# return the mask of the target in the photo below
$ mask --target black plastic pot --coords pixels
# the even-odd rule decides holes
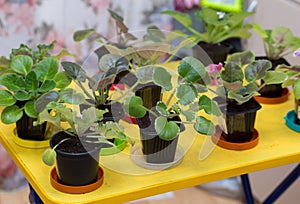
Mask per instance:
[[[97,178],[99,161],[100,145],[88,144],[82,145],[81,141],[77,137],[71,136],[64,132],[59,132],[51,137],[50,142],[51,149],[60,141],[65,138],[72,138],[62,143],[55,149],[56,153],[56,168],[60,183],[71,186],[81,186],[93,183],[95,182]],[[75,146],[75,152],[70,148]]]
[[[45,139],[45,135],[47,126],[47,123],[46,122],[40,125],[34,126],[33,127],[33,122],[37,120],[38,119],[34,118],[29,117],[23,110],[23,115],[21,119],[16,122],[16,126],[17,132],[18,137],[23,139],[30,140],[41,141]],[[16,104],[17,106],[21,108],[25,105],[26,101],[18,101]]]
[[[135,90],[135,95],[141,97],[143,101],[143,106],[147,108],[147,109],[151,109],[156,106],[157,102],[162,100],[162,95],[161,90],[162,90],[160,86],[156,85],[153,83],[150,83],[146,84],[139,84]]]
[[[295,123],[299,125],[300,125],[300,100],[295,99],[295,104],[294,102],[295,106],[295,110],[294,108],[295,112]]]
[[[174,161],[176,151],[178,142],[178,135],[175,139],[168,141],[164,140],[159,137],[156,132],[154,126],[155,117],[147,112],[145,116],[141,118],[137,118],[137,123],[140,129],[140,135],[142,143],[142,151],[148,163],[169,163]],[[181,121],[179,117],[177,116],[173,118],[170,120],[177,121]],[[181,132],[185,130],[185,128],[183,124],[179,125],[180,129]]]
[[[259,92],[260,93],[262,97],[274,98],[282,96],[283,92],[282,84],[270,84],[272,85],[267,85],[262,88]],[[290,65],[284,58],[281,58],[277,60],[271,60],[266,57],[256,57],[256,60],[265,59],[269,60],[272,64],[272,68],[269,70],[275,70],[276,67],[281,64]],[[263,85],[263,80],[262,83]]]
[[[226,126],[227,130],[227,134],[223,132],[222,134],[226,141],[231,142],[240,143],[249,141],[253,138],[254,126],[256,117],[256,113],[262,106],[253,98],[246,102],[240,105],[238,105],[235,101],[227,102],[221,98],[218,97],[214,99],[221,107],[221,111],[225,116]]]
[[[211,60],[214,64],[223,63],[223,65],[225,61],[232,48],[233,47],[229,44],[222,44],[220,43],[216,44],[212,44],[200,42],[193,50],[193,53],[194,57],[200,60],[206,65],[211,64]],[[207,60],[205,54],[204,56],[203,50],[209,56],[210,60],[208,58]]]

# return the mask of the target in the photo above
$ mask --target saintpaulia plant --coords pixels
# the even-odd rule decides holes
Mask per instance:
[[[72,108],[68,107],[64,104],[57,102],[51,101],[53,102],[48,103],[42,112],[38,115],[38,119],[34,124],[41,124],[45,122],[50,122],[60,130],[65,132],[75,137],[84,137],[86,142],[97,143],[105,143],[114,146],[114,144],[108,141],[108,139],[117,138],[128,141],[132,144],[135,143],[126,136],[122,127],[121,127],[116,123],[112,122],[102,123],[103,116],[108,110],[100,110],[94,107],[91,107],[82,111],[80,115]],[[62,143],[69,139],[68,138],[61,141],[52,149],[47,149],[44,153],[42,158],[45,164],[49,165],[53,165],[55,160],[56,154],[54,150]],[[39,100],[47,100],[48,94],[43,95]],[[65,122],[69,125],[64,125],[63,122]]]
[[[205,113],[220,116],[221,113],[216,103],[209,98],[207,94],[208,90],[206,84],[210,84],[210,79],[205,66],[198,60],[192,57],[186,57],[181,60],[177,70],[179,77],[175,86],[172,82],[172,75],[163,66],[144,66],[136,70],[136,75],[139,83],[145,84],[151,82],[162,87],[164,95],[167,96],[165,101],[159,101],[154,110],[150,110],[143,106],[143,101],[139,96],[126,97],[124,101],[124,108],[127,113],[132,116],[138,118],[145,116],[147,112],[155,117],[155,121],[154,125],[156,132],[161,139],[166,140],[171,140],[178,136],[180,129],[177,123],[184,123],[193,124],[194,129],[201,134],[211,135],[215,133],[215,126],[209,119],[199,114],[200,110],[204,110]],[[182,121],[174,121],[170,120],[175,116],[182,116]]]
[[[249,25],[244,25],[243,22],[245,18],[253,14],[253,13],[249,12],[233,13],[224,13],[224,15],[219,15],[219,12],[213,9],[204,7],[195,14],[196,18],[197,18],[203,21],[205,28],[205,32],[200,32],[192,28],[192,18],[187,14],[175,11],[164,11],[160,13],[166,14],[171,16],[186,28],[192,34],[185,34],[181,31],[175,31],[180,33],[184,36],[191,39],[195,43],[204,42],[214,44],[216,44],[233,37],[238,37],[244,39],[250,38],[251,34],[248,30],[252,27]]]
[[[300,100],[300,65],[292,65],[290,66],[282,64],[277,67],[276,70],[284,71],[287,74],[288,78],[282,85],[283,88],[285,88],[289,86],[293,86],[293,93],[296,99],[299,100]],[[300,48],[298,48],[293,54],[294,57],[300,57]]]
[[[59,59],[66,54],[70,54],[66,51],[62,51],[58,56],[51,56],[49,52],[54,48],[55,42],[54,42],[49,45],[38,45],[37,50],[33,50],[26,45],[22,45],[17,49],[13,49],[8,59],[2,55],[0,62],[1,75],[0,78],[0,84],[6,88],[5,90],[0,90],[0,106],[6,106],[1,114],[1,121],[6,124],[10,124],[20,120],[24,113],[32,118],[37,118],[38,114],[34,107],[36,100],[43,94],[54,89],[63,89],[71,83],[71,78],[64,72],[59,72]]]
[[[271,71],[269,70],[272,66],[271,62],[267,60],[255,60],[254,52],[250,51],[245,51],[232,54],[228,57],[224,66],[220,71],[220,79],[223,86],[217,88],[217,94],[222,97],[226,98],[226,100],[235,100],[238,104],[242,104],[250,100],[254,96],[260,95],[258,91],[264,86],[270,84],[278,84],[282,83],[287,79],[287,75],[281,71]],[[264,84],[259,86],[257,84],[258,80],[263,80]]]
[[[253,29],[261,38],[263,42],[265,53],[269,60],[276,60],[288,55],[295,51],[299,46],[300,48],[300,38],[293,35],[292,31],[288,28],[283,26],[278,26],[272,29],[263,29],[259,24],[255,23],[253,23]]]

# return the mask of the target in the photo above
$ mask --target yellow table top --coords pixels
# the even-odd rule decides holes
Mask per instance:
[[[21,170],[24,175],[44,202],[48,204],[55,203],[101,203],[103,204],[120,203],[174,190],[192,186],[212,181],[270,168],[296,162],[300,162],[300,134],[288,128],[285,124],[284,116],[289,110],[293,109],[294,105],[293,97],[289,95],[289,101],[281,104],[271,105],[264,105],[257,113],[255,127],[258,131],[260,136],[260,140],[257,146],[249,150],[237,151],[224,149],[214,145],[209,137],[197,134],[188,127],[187,130],[181,133],[179,142],[185,151],[185,155],[182,161],[178,166],[168,169],[160,171],[148,170],[138,166],[130,159],[130,147],[125,148],[124,152],[114,155],[100,157],[100,164],[104,169],[104,183],[101,187],[94,191],[89,193],[77,195],[62,193],[54,189],[50,184],[49,175],[52,168],[43,164],[41,158],[44,148],[34,149],[25,148],[18,145],[12,140],[12,130],[16,127],[13,125],[8,125],[0,124],[0,138],[1,142]],[[126,134],[135,138],[139,138],[138,128],[133,125],[125,125]]]

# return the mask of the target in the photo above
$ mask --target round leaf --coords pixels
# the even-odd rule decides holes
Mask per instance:
[[[56,154],[55,150],[51,149],[46,149],[43,154],[42,156],[42,160],[46,165],[50,166],[54,165],[56,156]]]
[[[55,75],[54,80],[56,83],[56,88],[65,88],[71,84],[72,80],[66,73],[65,71],[60,71],[62,72],[59,72]]]
[[[86,73],[82,68],[82,67],[75,63],[71,62],[64,61],[66,62],[62,62],[61,64],[67,75],[71,77],[72,79],[77,80],[82,82],[86,82],[85,81],[87,77]]]
[[[154,81],[153,80],[153,78],[154,66],[142,66],[144,67],[139,67],[136,71],[136,76],[138,79],[139,83],[144,84],[150,82]]]
[[[39,91],[43,92],[47,92],[54,89],[56,86],[56,84],[54,80],[50,79],[46,79],[42,84],[40,88],[39,87]]]
[[[37,112],[34,107],[34,101],[29,101],[25,104],[24,109],[25,113],[30,117],[33,118],[37,118],[38,113]]]
[[[194,129],[199,133],[207,135],[211,135],[215,134],[215,127],[213,123],[209,120],[207,119],[202,116],[198,116],[196,119],[196,123],[194,125]]]
[[[23,115],[23,111],[18,106],[14,105],[13,106],[9,106],[5,108],[2,112],[1,117],[1,121],[5,124],[10,124],[14,123],[20,119]]]
[[[161,102],[158,102],[156,106],[156,110],[162,115],[167,116],[169,115],[169,111],[168,113],[166,104],[160,101]]]
[[[208,114],[212,114],[218,116],[222,115],[221,114],[221,112],[216,102],[212,100],[208,97],[206,95],[202,95],[199,100],[199,106],[200,110],[202,109]]]
[[[172,88],[171,78],[172,78],[171,74],[165,69],[161,67],[154,67],[153,78],[154,83],[160,86],[166,90],[167,91],[171,90]]]
[[[267,71],[264,77],[263,78],[265,84],[278,84],[282,83],[288,78],[286,74],[284,72],[280,71]]]
[[[39,83],[38,79],[37,81],[37,76],[35,72],[36,71],[30,71],[26,76],[25,80],[26,90],[30,90],[33,91],[37,90]]]
[[[146,110],[144,106],[143,105],[143,101],[140,97],[136,96],[131,96],[133,97],[126,98],[124,101],[124,110],[131,116],[138,118],[142,117],[146,114]]]
[[[71,104],[80,104],[84,103],[85,99],[84,96],[80,93],[78,93],[74,90],[70,88],[67,89],[63,90],[62,90],[60,94],[60,98],[65,102]]]
[[[205,67],[200,61],[192,57],[186,57],[182,59],[178,67],[178,72],[181,77],[184,78],[185,81],[193,83],[205,77],[207,72],[206,73]]]
[[[53,79],[56,74],[58,71],[58,66],[59,68],[58,62],[55,58],[51,57],[49,57],[44,59],[38,63],[35,72],[36,70],[37,77],[39,81],[44,81],[48,79]]]
[[[8,73],[10,74],[5,74],[0,77],[0,84],[4,86],[8,89],[12,91],[15,91],[24,90],[26,85],[25,82],[25,80],[20,76],[16,74],[14,74]]]
[[[223,81],[230,83],[237,82],[237,81],[242,82],[244,78],[244,76],[243,72],[241,68],[238,64],[231,62],[225,64],[224,69],[220,74]]]
[[[25,91],[16,91],[14,95],[15,98],[19,101],[25,101],[30,99],[32,95],[30,95],[32,94]]]
[[[26,75],[31,69],[33,65],[33,61],[30,56],[24,55],[19,55],[12,58],[10,66],[12,70],[18,73]]]
[[[0,102],[0,106],[10,106],[14,104],[15,104],[16,100],[14,97],[9,91],[5,90],[0,90],[0,98],[1,98]]]
[[[183,105],[187,105],[191,103],[195,100],[197,96],[197,92],[195,88],[195,87],[186,84],[182,84],[177,87],[176,97],[179,99],[179,103]]]
[[[166,117],[160,116],[156,118],[155,123],[155,129],[158,135],[161,139],[169,141],[170,140],[172,140],[177,137],[180,131],[180,130],[177,124],[173,121],[167,121]]]
[[[118,73],[122,71],[124,71],[128,69],[128,61],[126,58],[119,55],[109,54],[105,54],[107,55],[102,56],[99,61],[99,69],[103,72],[108,72],[108,70],[115,69],[115,70],[114,74]]]
[[[248,65],[245,69],[245,77],[248,82],[251,83],[255,82],[255,81],[260,79],[263,78],[266,73],[266,71],[272,67],[272,65],[270,61],[266,60],[258,60],[248,64]]]
[[[58,101],[59,97],[59,93],[55,91],[50,91],[52,92],[48,92],[40,96],[35,103],[34,107],[36,111],[40,113],[41,112],[46,108],[47,104],[54,101]]]

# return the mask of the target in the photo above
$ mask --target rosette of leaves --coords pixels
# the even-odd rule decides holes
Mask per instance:
[[[184,57],[180,63],[177,70],[179,76],[175,86],[172,82],[172,75],[164,67],[158,66],[144,66],[136,70],[136,75],[139,83],[143,84],[151,82],[162,87],[163,93],[168,96],[166,101],[159,101],[154,110],[150,110],[144,107],[142,99],[138,96],[126,97],[124,101],[124,108],[127,113],[133,117],[140,118],[146,115],[147,111],[155,116],[155,123],[154,125],[156,132],[161,139],[166,140],[171,140],[178,136],[180,129],[177,123],[189,124],[193,124],[194,129],[201,134],[211,135],[215,133],[215,126],[210,120],[203,116],[198,114],[200,110],[204,110],[206,114],[221,115],[220,111],[216,103],[210,99],[206,93],[209,90],[206,84],[210,84],[208,73],[204,65],[198,60],[192,57]],[[169,120],[175,116],[179,116],[183,119],[181,122]]]
[[[0,105],[2,106],[6,106],[1,113],[1,121],[6,124],[14,123],[22,117],[24,113],[32,118],[37,118],[38,112],[35,110],[34,105],[37,99],[43,94],[55,89],[63,89],[71,83],[71,79],[64,71],[60,72],[59,69],[59,58],[70,53],[64,50],[57,56],[52,56],[48,53],[53,49],[55,42],[49,45],[37,45],[38,49],[34,51],[26,45],[21,45],[19,49],[13,49],[9,57],[10,58],[1,57],[1,63],[2,73],[0,77],[0,85],[4,86],[6,89],[0,91],[0,98],[1,96]],[[20,103],[25,104],[20,106]]]
[[[218,11],[210,8],[203,7],[203,8],[195,13],[195,17],[200,20],[204,23],[205,30],[202,32],[195,30],[192,26],[192,17],[187,14],[176,11],[171,10],[160,12],[163,14],[169,15],[185,27],[186,30],[190,32],[190,34],[185,33],[181,31],[175,31],[188,38],[189,38],[196,44],[203,42],[207,43],[214,44],[220,43],[230,38],[236,37],[244,39],[250,38],[251,34],[248,30],[251,29],[251,25],[243,23],[244,19],[253,14],[252,12],[244,12],[236,13],[232,12],[220,14]]]
[[[48,122],[59,128],[60,131],[64,131],[70,135],[77,137],[85,137],[85,141],[95,143],[105,143],[114,146],[114,144],[108,141],[108,139],[117,138],[124,140],[132,144],[135,143],[126,136],[123,129],[116,123],[111,122],[104,124],[100,122],[103,118],[103,114],[107,112],[107,110],[100,110],[94,107],[91,107],[82,111],[80,115],[72,108],[68,107],[64,104],[59,102],[51,101],[45,106],[37,107],[37,109],[43,109],[43,111],[38,115],[38,119],[35,123],[36,125]],[[43,161],[48,165],[53,165],[54,163],[56,154],[54,150],[60,144],[67,140],[67,139],[60,141],[57,146],[52,149],[48,149],[44,152],[43,157]],[[43,101],[47,101],[49,97],[49,93],[46,93],[38,100]],[[63,121],[67,123],[67,125],[63,125]],[[40,105],[45,103],[39,102]]]
[[[250,51],[245,51],[232,54],[227,59],[225,65],[221,70],[220,75],[223,85],[222,87],[218,87],[217,90],[218,95],[223,97],[227,99],[235,100],[238,104],[242,104],[248,101],[254,96],[260,95],[258,91],[265,85],[274,84],[278,84],[282,83],[287,79],[287,75],[282,71],[274,71],[268,70],[273,66],[269,60],[255,60],[254,52]],[[264,84],[260,86],[257,84],[258,80],[263,80]]]
[[[290,54],[295,51],[299,46],[300,48],[300,38],[294,35],[290,29],[286,27],[282,26],[278,26],[272,29],[266,29],[262,28],[259,24],[255,23],[253,23],[253,29],[258,35],[262,40],[263,42],[265,53],[268,59],[273,60],[277,60],[284,57],[285,56]]]
[[[83,67],[76,63],[72,62],[65,61],[61,63],[63,68],[68,76],[73,79],[76,84],[80,87],[83,92],[93,103],[89,105],[97,106],[103,104],[108,104],[109,92],[110,88],[114,81],[117,74],[123,71],[128,70],[128,60],[125,58],[118,55],[107,54],[100,58],[98,66],[99,72],[92,76],[88,76]],[[88,87],[83,84],[88,82]]]

